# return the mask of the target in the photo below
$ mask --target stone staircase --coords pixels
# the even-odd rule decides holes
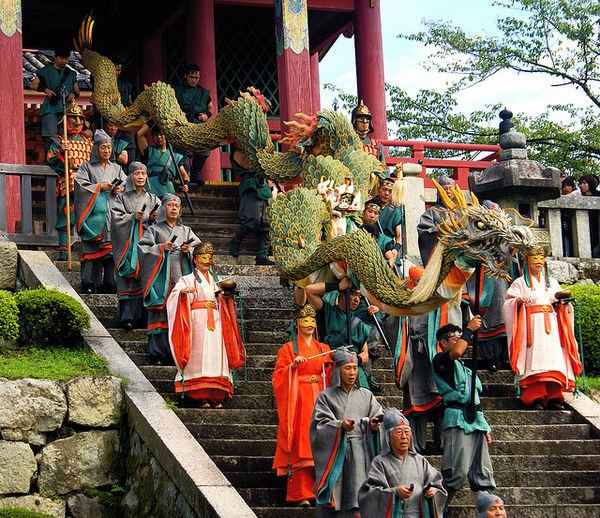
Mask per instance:
[[[219,254],[215,260],[220,277],[232,276],[238,283],[242,300],[238,302],[247,352],[247,382],[240,371],[234,397],[219,410],[193,408],[177,399],[173,389],[175,367],[149,365],[144,330],[125,331],[117,328],[113,318],[117,301],[114,295],[83,295],[87,304],[166,400],[178,403],[178,416],[260,518],[301,518],[314,516],[315,510],[287,507],[285,503],[285,481],[275,476],[270,467],[275,449],[277,417],[270,379],[278,347],[288,339],[285,331],[290,321],[293,308],[290,289],[281,286],[275,267],[254,266],[252,255],[242,255],[237,260]],[[482,403],[493,430],[492,459],[499,493],[509,505],[509,516],[527,518],[600,516],[600,438],[596,436],[593,428],[571,411],[523,411],[514,396],[513,375],[508,370],[495,373],[481,373],[484,390]],[[220,254],[226,251],[236,225],[236,188],[229,186],[207,186],[192,195],[198,211],[197,220],[185,215],[185,220],[201,238],[212,241]],[[375,377],[384,390],[379,400],[384,407],[402,407],[402,397],[394,385],[390,359],[386,352],[375,365]],[[458,493],[448,514],[449,518],[474,517],[473,494],[466,488]],[[79,287],[79,273],[75,271],[64,274],[75,287]],[[243,245],[242,254],[253,254],[254,242]],[[439,468],[441,457],[437,455],[429,455],[430,461]]]

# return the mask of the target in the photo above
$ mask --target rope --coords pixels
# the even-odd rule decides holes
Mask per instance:
[[[243,381],[245,385],[248,381],[247,368],[247,354],[246,343],[245,322],[244,318],[245,308],[244,298],[240,295],[236,297],[237,305],[239,309],[239,314],[240,334],[242,338],[242,345],[244,352],[244,356],[245,360],[243,369],[244,369]],[[235,383],[237,380],[237,369],[232,377],[234,381],[234,387],[238,388]]]
[[[584,355],[584,351],[582,333],[582,329],[580,313],[581,309],[580,305],[579,300],[575,298],[572,302],[574,307],[575,313],[575,319],[577,324],[579,339],[579,349],[581,362],[582,366],[581,379],[581,384],[579,387],[579,382],[577,379],[576,381],[574,394],[578,394],[580,392],[585,392],[587,388],[586,385],[586,381]]]

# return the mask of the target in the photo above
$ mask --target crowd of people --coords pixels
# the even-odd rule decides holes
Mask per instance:
[[[533,249],[510,285],[479,268],[465,287],[463,297],[425,315],[405,317],[385,315],[362,294],[359,280],[342,260],[329,265],[336,282],[318,282],[310,276],[293,284],[293,295],[297,309],[288,342],[280,348],[272,378],[279,421],[273,469],[287,480],[287,501],[302,506],[316,505],[317,516],[377,518],[381,516],[441,516],[455,495],[467,482],[475,495],[479,516],[506,516],[502,500],[492,494],[496,486],[488,447],[492,433],[481,406],[482,382],[462,359],[476,334],[484,366],[492,372],[507,364],[517,375],[521,402],[529,409],[564,409],[564,393],[574,390],[574,377],[581,370],[566,293],[548,273],[543,249]],[[77,104],[66,106],[64,121],[59,116],[63,109],[50,108],[58,90],[71,83],[69,97],[78,95],[68,74],[61,74],[60,52],[52,71],[39,73],[47,95],[44,127],[52,125],[55,133],[49,138],[47,160],[59,176],[58,188],[60,260],[66,257],[68,222],[76,228],[81,242],[82,293],[116,292],[118,296],[117,321],[127,330],[143,324],[148,330],[148,351],[155,364],[176,364],[175,391],[207,407],[220,408],[233,394],[233,371],[245,364],[245,353],[237,324],[233,282],[218,280],[212,244],[201,241],[191,228],[181,223],[181,201],[175,189],[187,190],[188,177],[198,181],[204,154],[187,155],[171,149],[159,128],[145,125],[136,132],[137,152],[129,154],[131,139],[108,121],[89,138],[85,119]],[[392,176],[381,181],[361,212],[351,186],[329,187],[322,196],[337,196],[333,212],[344,223],[333,228],[342,233],[364,229],[376,240],[390,268],[414,290],[425,270],[407,260],[403,247],[405,232],[403,207],[393,203],[400,180]],[[256,264],[269,264],[267,207],[272,187],[252,169],[244,154],[234,149],[231,163],[240,176],[240,228],[231,242],[230,252],[235,258],[247,233],[256,232],[260,241]],[[188,121],[202,123],[213,115],[210,94],[198,85],[199,69],[190,65],[177,92]],[[403,409],[383,409],[377,398],[382,392],[373,367],[385,345],[391,352],[397,388],[403,392]],[[417,228],[421,259],[425,266],[437,246],[438,226],[444,217],[440,200],[423,214]],[[369,136],[373,129],[369,109],[362,101],[352,113],[352,123],[367,152],[383,159],[382,146]],[[428,452],[443,453],[441,472],[432,467],[423,455]],[[450,177],[438,181],[450,198],[457,187]],[[427,448],[427,422],[434,422],[433,451]],[[596,186],[589,179],[580,181],[582,192]],[[123,102],[131,102],[131,91],[123,84]],[[485,201],[489,210],[500,210],[493,202]],[[57,131],[64,123],[66,138]]]

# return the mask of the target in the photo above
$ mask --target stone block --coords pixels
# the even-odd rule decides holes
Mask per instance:
[[[7,428],[0,430],[0,434],[4,440],[9,441],[22,441],[34,446],[43,446],[46,444],[47,440],[46,436],[42,433],[33,430],[11,429]]]
[[[0,441],[0,494],[25,494],[29,492],[31,484],[37,469],[37,464],[32,450],[30,446],[23,442]]]
[[[565,283],[569,284],[573,283],[577,281],[579,276],[579,272],[575,266],[567,262],[556,260],[547,260],[547,263],[550,276],[555,277],[560,284]]]
[[[114,511],[108,503],[102,498],[97,497],[91,498],[82,494],[78,494],[68,498],[68,508],[73,518],[112,518],[114,515]],[[106,495],[108,500],[113,497]]]
[[[40,491],[44,496],[66,494],[87,487],[101,487],[119,482],[118,461],[119,449],[120,445],[118,432],[113,430],[107,431],[92,431],[80,433],[68,438],[57,440],[43,448],[41,452],[38,482]]]
[[[121,405],[122,401],[121,380],[115,377],[80,377],[69,381],[66,385],[66,389],[68,404],[68,421],[78,425],[94,427],[108,427],[118,425],[121,417]]]
[[[16,285],[18,261],[18,253],[16,244],[9,241],[0,241],[0,289],[5,290],[14,290]]]
[[[499,158],[501,161],[515,159],[527,159],[528,157],[526,149],[505,149],[500,152],[500,156]]]
[[[34,379],[9,380],[4,378],[0,378],[0,429],[19,429],[25,431],[31,430],[37,432],[50,432],[60,428],[67,412],[67,402],[66,397],[59,383],[55,381]]]
[[[43,513],[58,518],[65,518],[66,504],[64,500],[45,498],[37,494],[34,494],[17,497],[12,497],[0,498],[0,509],[11,508],[18,508],[27,510],[33,512]]]
[[[499,144],[503,150],[518,148],[519,149],[525,149],[526,145],[526,138],[524,134],[519,132],[514,131],[510,131],[499,136]]]

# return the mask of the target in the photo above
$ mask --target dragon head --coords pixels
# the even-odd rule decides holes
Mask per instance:
[[[452,190],[453,199],[451,199],[441,186],[434,180],[435,185],[446,208],[441,210],[445,213],[445,217],[438,226],[440,232],[438,240],[445,248],[448,255],[456,257],[461,256],[471,264],[482,263],[491,277],[503,277],[508,278],[508,271],[510,267],[510,260],[519,250],[523,251],[531,247],[533,238],[531,231],[525,226],[515,225],[507,212],[498,207],[487,206],[480,203],[475,195],[471,193],[472,205],[467,205],[464,195],[457,185]]]

